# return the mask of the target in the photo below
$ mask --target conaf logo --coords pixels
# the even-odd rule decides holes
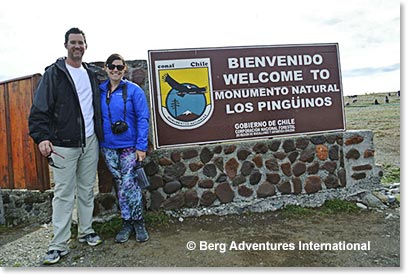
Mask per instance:
[[[159,90],[160,114],[163,120],[169,125],[175,128],[185,130],[197,128],[206,123],[213,113],[213,101],[211,89],[211,85],[209,60],[202,61],[202,59],[197,60],[179,60],[165,61],[174,64],[171,68],[158,69],[157,73],[159,86]],[[196,64],[202,64],[202,66],[196,66]],[[161,68],[166,66],[157,66]]]

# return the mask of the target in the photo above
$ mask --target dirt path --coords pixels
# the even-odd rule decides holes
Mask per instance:
[[[400,267],[400,213],[398,208],[381,211],[366,210],[353,214],[338,213],[330,216],[317,214],[303,218],[284,217],[278,212],[273,212],[258,214],[188,218],[182,221],[173,220],[167,225],[149,230],[151,238],[148,242],[140,244],[133,239],[124,244],[115,244],[113,238],[107,238],[102,245],[94,248],[73,241],[70,243],[71,253],[55,266],[74,266],[87,267],[91,266],[110,267],[126,266],[135,267],[254,267],[262,266],[269,267],[313,267],[320,266],[331,267],[335,266],[344,267]],[[40,261],[45,253],[51,232],[50,228],[43,227],[13,241],[13,235],[0,235],[0,266],[40,266]],[[355,249],[357,244],[371,248],[368,250],[317,250],[317,244],[327,244],[331,244],[332,248],[346,248]],[[304,243],[315,250],[300,250],[299,242]],[[198,246],[193,250],[189,250],[186,246],[193,247],[193,242]],[[245,250],[236,250],[245,246]]]

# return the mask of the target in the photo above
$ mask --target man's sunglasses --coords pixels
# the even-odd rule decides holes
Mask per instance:
[[[116,68],[120,71],[122,71],[125,67],[124,65],[120,65],[108,64],[107,66],[110,70],[114,70]]]
[[[56,151],[50,151],[52,152],[48,155],[47,160],[48,158],[48,164],[53,167],[59,169],[63,169],[66,167],[60,167],[56,166],[51,156],[53,154],[54,154],[62,158],[63,159],[65,159],[64,156],[61,155],[61,154],[54,152]]]

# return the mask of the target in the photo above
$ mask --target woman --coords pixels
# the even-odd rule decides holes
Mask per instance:
[[[135,232],[137,241],[142,242],[149,240],[149,236],[144,224],[142,213],[143,208],[142,199],[142,194],[135,175],[135,169],[138,162],[142,162],[145,158],[148,145],[149,117],[149,111],[147,101],[143,90],[136,84],[123,79],[127,66],[122,56],[118,54],[112,54],[105,63],[105,70],[109,78],[100,85],[104,140],[100,142],[101,151],[103,155],[108,168],[112,174],[117,185],[117,192],[122,220],[122,229],[116,236],[115,240],[119,243],[126,242],[134,231]]]

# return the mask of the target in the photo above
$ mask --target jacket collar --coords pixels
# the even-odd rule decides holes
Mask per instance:
[[[108,79],[104,81],[100,86],[101,89],[106,92],[109,90],[110,80]],[[121,80],[119,84],[118,89],[121,89],[124,84],[126,84],[127,81],[122,79]]]
[[[66,61],[66,57],[61,57],[57,59],[55,63],[58,68],[65,71],[66,69],[67,71],[65,62]],[[82,62],[82,66],[87,70],[88,70],[88,64],[84,62]]]

